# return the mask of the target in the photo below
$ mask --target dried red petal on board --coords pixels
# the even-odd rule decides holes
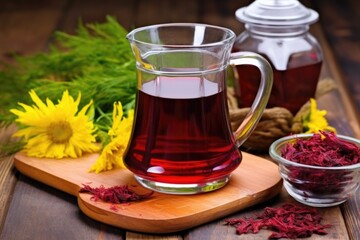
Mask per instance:
[[[300,205],[290,204],[285,204],[278,208],[274,208],[266,207],[263,213],[252,218],[248,218],[230,219],[226,221],[226,224],[235,226],[237,234],[257,233],[262,229],[272,230],[273,232],[268,239],[291,238],[289,239],[310,237],[313,233],[322,235],[327,234],[325,229],[331,227],[331,225],[321,225],[322,216],[318,213],[316,209]]]
[[[78,191],[81,193],[88,193],[92,195],[91,199],[95,201],[100,200],[104,201],[104,202],[116,204],[121,203],[127,203],[135,201],[138,201],[149,198],[153,193],[154,192],[150,192],[147,194],[137,194],[126,185],[123,185],[111,187],[107,188],[103,186],[97,187],[94,188],[88,185],[84,184],[82,188]]]

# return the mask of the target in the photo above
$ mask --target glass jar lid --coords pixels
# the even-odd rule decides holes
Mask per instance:
[[[317,21],[319,16],[317,12],[304,6],[297,0],[257,0],[248,6],[238,9],[235,14],[237,19],[242,22],[255,24],[275,26],[283,26],[300,25],[309,24],[313,23]]]

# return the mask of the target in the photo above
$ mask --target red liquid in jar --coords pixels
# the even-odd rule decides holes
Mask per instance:
[[[127,167],[138,176],[152,181],[179,184],[203,183],[219,179],[226,176],[236,168],[241,163],[241,154],[236,147],[234,138],[229,126],[225,89],[219,91],[216,83],[194,77],[182,78],[158,77],[158,79],[143,85],[142,90],[138,91],[137,101],[138,105],[135,126],[131,142],[125,160]],[[155,82],[160,83],[157,87]]]
[[[315,96],[316,89],[320,73],[322,62],[318,62],[316,63],[310,64],[294,68],[290,68],[286,70],[282,71],[277,70],[273,67],[274,80],[271,95],[266,108],[277,107],[283,107],[289,110],[295,115],[301,107],[311,98]],[[250,107],[254,100],[260,84],[260,72],[256,67],[248,65],[237,66],[238,79],[240,87],[240,89],[238,98],[240,107]]]

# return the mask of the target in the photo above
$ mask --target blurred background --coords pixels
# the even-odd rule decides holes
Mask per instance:
[[[80,20],[84,23],[104,22],[106,15],[114,16],[125,29],[130,30],[136,27],[158,23],[173,22],[200,22],[228,27],[238,34],[244,29],[243,24],[237,21],[234,14],[238,8],[248,5],[253,1],[245,0],[109,0],[0,0],[0,69],[4,63],[13,63],[12,54],[27,55],[41,51],[45,51],[53,40],[53,32],[58,31],[63,31],[74,34]],[[311,25],[311,30],[317,28],[327,40],[328,48],[339,66],[341,77],[344,81],[348,92],[354,104],[360,109],[360,24],[360,5],[358,0],[325,0],[309,1],[299,1],[306,6],[315,9],[320,15],[320,20],[315,24]]]

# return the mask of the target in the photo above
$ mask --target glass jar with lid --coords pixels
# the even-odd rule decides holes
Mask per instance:
[[[294,114],[301,108],[301,106],[314,96],[319,78],[323,58],[321,48],[316,40],[309,32],[309,25],[317,21],[319,15],[313,10],[305,7],[298,0],[257,0],[248,6],[241,8],[236,11],[236,18],[245,24],[245,31],[240,34],[237,38],[234,45],[233,51],[249,51],[256,52],[262,55],[269,61],[273,68],[274,80],[272,92],[267,106],[268,108],[277,106],[286,108]],[[235,88],[240,107],[249,107],[255,97],[260,81],[260,74],[257,69],[249,65],[237,67],[236,75]]]

